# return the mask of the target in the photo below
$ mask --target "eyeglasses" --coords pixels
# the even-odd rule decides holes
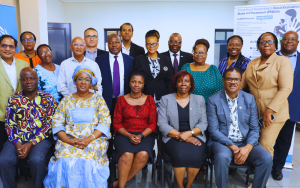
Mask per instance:
[[[155,47],[160,43],[151,43],[153,44],[149,43],[146,43],[146,46],[151,47],[151,46]]]
[[[228,83],[231,83],[233,80],[235,83],[239,83],[241,80],[241,78],[233,78],[227,77],[226,79],[225,77],[225,81]]]
[[[46,51],[48,52],[44,52],[40,55],[44,57],[46,55],[51,55],[53,53],[50,51]]]
[[[74,48],[75,47],[79,47],[84,48],[85,46],[85,44],[83,44],[73,43]]]
[[[233,46],[237,47],[241,47],[241,45],[239,44],[234,44],[232,43],[227,45],[230,47],[235,47]]]
[[[176,43],[178,45],[179,45],[183,42],[181,41],[179,41],[169,40],[169,43],[173,45]]]
[[[90,38],[97,39],[99,37],[95,35],[92,35],[94,36],[88,35],[84,38],[92,39]]]
[[[28,78],[24,78],[20,79],[22,82],[26,82],[30,80],[32,82],[36,80],[36,78],[32,77]]]
[[[267,43],[270,45],[274,44],[275,40],[270,40],[266,41],[262,40],[261,42],[260,40],[260,45],[265,45]]]
[[[85,80],[87,83],[91,82],[91,79],[87,78],[85,79],[81,77],[80,76],[77,80],[77,81],[82,82]]]
[[[4,44],[1,43],[0,47],[1,45],[1,48],[6,49],[8,46],[10,50],[14,50],[15,48],[15,46],[14,45],[10,45]]]
[[[288,39],[290,38],[283,38],[282,41],[289,42],[289,41],[296,42],[299,40],[296,38]]]
[[[206,52],[194,52],[193,54],[197,56],[204,56],[208,53]]]
[[[22,39],[23,42],[28,43],[28,40],[31,44],[32,43],[36,40],[32,39]]]

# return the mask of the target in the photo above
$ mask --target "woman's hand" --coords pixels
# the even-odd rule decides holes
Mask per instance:
[[[191,131],[186,131],[181,133],[175,138],[178,140],[185,141],[191,137],[192,137],[192,135]]]
[[[186,142],[189,143],[193,144],[197,146],[201,146],[201,142],[196,138],[195,137],[191,137],[187,139]]]
[[[67,143],[79,149],[85,149],[81,147],[82,146],[78,144],[78,143],[80,139],[75,138],[73,139],[67,139],[69,140],[65,143]]]
[[[78,144],[80,149],[84,149],[90,142],[94,140],[93,137],[89,136],[90,137],[86,137],[82,139],[78,139],[77,145]]]
[[[271,116],[274,112],[274,111],[268,108],[267,108],[264,113],[263,118],[263,128],[265,128],[265,127],[270,125],[273,121],[271,118]]]
[[[139,135],[129,134],[128,137],[131,143],[135,144],[136,145],[140,143],[141,142],[137,136]]]

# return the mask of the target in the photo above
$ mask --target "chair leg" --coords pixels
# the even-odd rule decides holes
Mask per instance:
[[[205,167],[206,165],[205,179],[205,188],[207,188],[208,178],[208,162],[206,162]]]
[[[212,188],[213,176],[213,165],[211,162],[210,169],[211,169],[210,176],[210,188]]]
[[[250,166],[247,170],[246,184],[247,186],[249,182],[250,168]]]
[[[153,176],[153,185],[156,186],[156,172],[157,174],[156,169],[156,163],[157,161],[155,157],[153,164],[153,172],[152,170]]]
[[[161,159],[161,187],[163,188],[164,186],[164,178],[165,180],[164,175],[164,161],[165,160]]]

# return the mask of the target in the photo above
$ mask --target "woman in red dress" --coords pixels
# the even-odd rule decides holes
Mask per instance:
[[[131,91],[129,94],[119,97],[115,108],[113,122],[114,130],[116,135],[114,144],[116,149],[118,162],[118,181],[113,182],[113,187],[124,188],[127,181],[128,181],[138,173],[146,164],[149,157],[153,159],[152,151],[155,143],[154,135],[157,125],[157,114],[155,101],[151,95],[146,95],[142,93],[145,84],[144,81],[144,76],[142,71],[134,70],[129,78],[129,84]]]

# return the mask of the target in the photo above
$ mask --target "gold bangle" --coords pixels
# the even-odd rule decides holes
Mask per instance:
[[[94,139],[95,140],[96,139],[95,135],[91,134],[91,135]]]

